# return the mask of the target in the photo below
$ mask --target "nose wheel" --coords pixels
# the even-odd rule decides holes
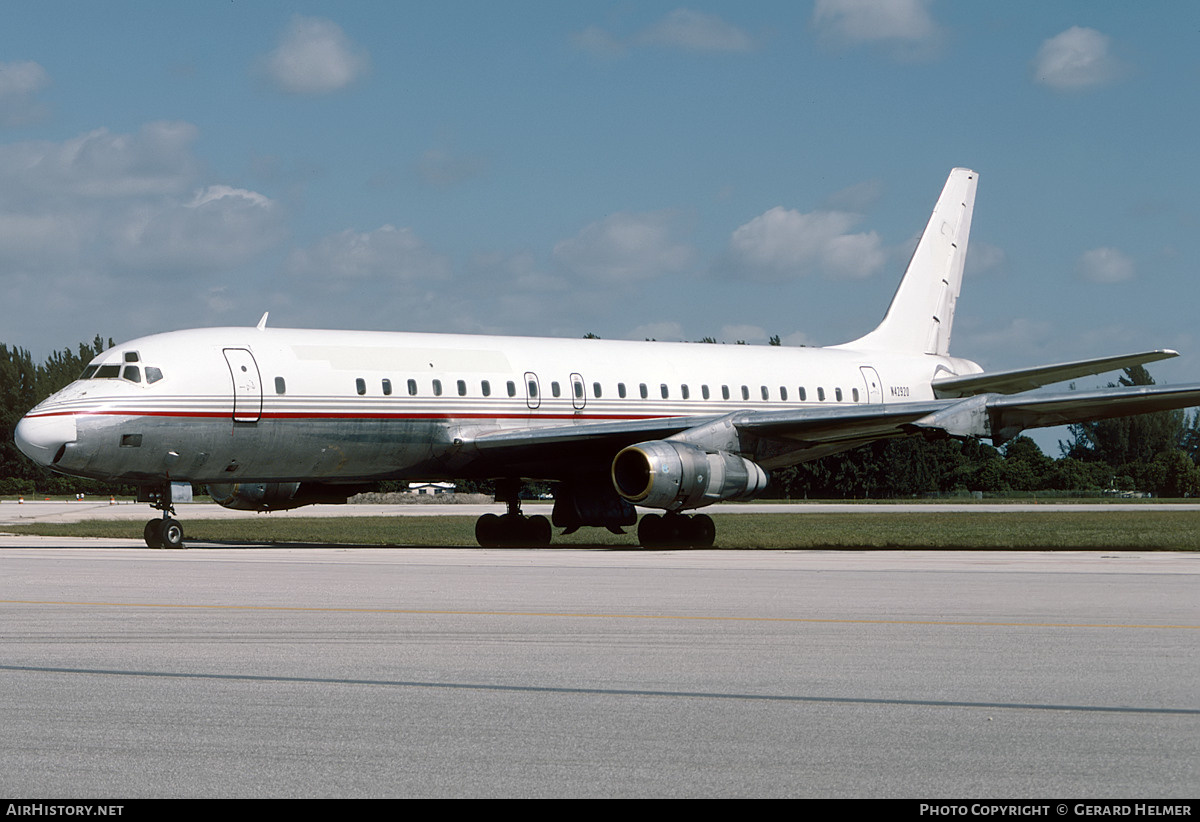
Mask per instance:
[[[143,536],[148,548],[179,549],[183,548],[183,529],[181,523],[173,518],[174,510],[170,493],[170,486],[166,485],[163,490],[150,492],[148,501],[156,509],[162,511],[161,518],[149,520],[144,527]]]
[[[183,548],[183,530],[180,522],[168,516],[158,519],[153,519],[147,522],[143,534],[147,546],[151,548],[178,549]]]

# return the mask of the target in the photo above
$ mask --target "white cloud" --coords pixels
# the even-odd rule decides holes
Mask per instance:
[[[741,341],[754,344],[767,342],[768,336],[763,328],[755,325],[743,324],[723,326],[720,331],[720,339],[730,343]]]
[[[571,39],[576,47],[595,56],[604,57],[618,56],[625,53],[626,49],[625,45],[607,31],[597,26],[590,26],[572,35]]]
[[[481,175],[486,171],[487,163],[482,157],[456,154],[441,148],[432,148],[423,153],[417,163],[417,172],[422,182],[435,187],[448,187]]]
[[[754,46],[752,38],[741,29],[712,14],[681,8],[669,13],[666,17],[645,29],[638,37],[638,41],[645,44],[663,46],[698,52],[743,52],[751,50]]]
[[[1006,255],[1002,248],[978,241],[971,241],[968,247],[965,269],[965,273],[970,276],[1003,269],[1006,262]]]
[[[931,0],[817,0],[813,14],[813,23],[827,40],[848,44],[882,44],[892,48],[896,56],[912,58],[926,56],[940,44],[943,34],[929,12]]]
[[[1116,283],[1132,279],[1136,273],[1133,260],[1115,248],[1103,247],[1090,250],[1081,255],[1076,265],[1076,272],[1082,279],[1099,283]]]
[[[186,190],[198,172],[198,164],[190,148],[197,135],[197,127],[185,122],[154,122],[144,126],[135,134],[113,134],[105,129],[98,129],[60,143],[44,141],[16,143],[0,147],[0,202],[11,199],[25,204],[65,198],[105,199],[176,194]]]
[[[90,276],[93,283],[153,272],[160,283],[199,273],[215,273],[244,265],[281,241],[285,235],[284,218],[274,201],[256,192],[220,185],[195,188],[200,166],[191,148],[198,132],[194,125],[177,122],[150,123],[133,134],[113,134],[103,128],[59,142],[37,141],[0,146],[0,256],[7,270],[46,277],[48,288],[66,290],[81,277]]]
[[[1122,64],[1109,53],[1111,41],[1109,37],[1094,29],[1075,26],[1043,42],[1033,63],[1034,81],[1060,91],[1080,90],[1105,84],[1118,76],[1122,70]]]
[[[262,69],[278,89],[292,94],[327,94],[347,87],[367,71],[369,64],[367,53],[353,44],[338,25],[328,20],[298,16],[292,19],[278,47],[262,60]]]
[[[806,213],[775,207],[736,229],[731,236],[726,264],[738,275],[764,281],[775,281],[817,273],[836,278],[859,278],[873,275],[884,266],[887,257],[876,232],[848,233],[859,217],[845,212],[821,211]]]
[[[189,202],[160,202],[131,209],[116,233],[115,257],[122,267],[187,272],[234,268],[253,259],[282,241],[286,233],[280,210],[272,200],[255,192],[217,184],[196,192]]]
[[[46,107],[35,99],[35,95],[49,85],[51,79],[40,64],[32,61],[22,62],[0,63],[0,126],[16,126],[25,125],[43,119],[47,112]]]
[[[883,182],[877,179],[854,184],[833,194],[826,199],[825,204],[830,210],[855,212],[860,213],[865,211],[878,201],[883,192]]]
[[[679,8],[630,37],[623,39],[597,26],[590,26],[572,36],[572,41],[577,48],[597,56],[610,57],[623,55],[630,46],[659,47],[701,53],[732,53],[747,52],[756,48],[754,38],[740,28],[713,14],[683,8]]]
[[[353,283],[378,282],[402,283],[446,279],[450,273],[449,260],[435,252],[411,229],[385,225],[371,232],[356,232],[350,229],[324,238],[308,249],[298,249],[292,252],[285,264],[285,271],[289,276],[316,284],[324,284],[336,289]]]
[[[683,340],[683,330],[681,324],[675,321],[659,321],[638,326],[630,331],[625,339],[644,340],[679,341]]]
[[[693,253],[689,246],[674,239],[673,216],[668,211],[644,214],[617,213],[585,227],[575,237],[559,242],[553,252],[555,259],[569,270],[584,277],[606,282],[630,282],[649,279],[666,273],[678,271],[692,261]]]

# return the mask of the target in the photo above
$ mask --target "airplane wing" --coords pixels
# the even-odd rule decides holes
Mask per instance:
[[[1176,386],[1138,386],[1062,392],[1029,392],[1013,395],[991,393],[961,398],[902,403],[848,405],[776,411],[739,410],[727,415],[682,416],[481,432],[460,431],[455,434],[463,446],[462,457],[525,465],[580,464],[592,459],[610,459],[623,447],[648,440],[667,439],[689,442],[706,449],[770,453],[769,468],[802,461],[876,439],[924,433],[963,437],[990,438],[999,445],[1026,429],[1092,421],[1156,411],[1200,406],[1200,383]],[[781,447],[760,449],[752,444],[757,440],[773,441]]]
[[[936,378],[931,382],[936,396],[940,398],[960,398],[986,393],[1013,394],[1080,377],[1108,372],[1178,356],[1178,351],[1161,349],[1147,352],[1070,362],[1031,368],[949,377]]]

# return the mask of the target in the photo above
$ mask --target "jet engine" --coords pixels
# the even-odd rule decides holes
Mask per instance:
[[[363,489],[358,486],[340,486],[317,483],[244,483],[210,484],[208,490],[214,501],[226,508],[241,510],[264,511],[285,510],[318,503],[333,504],[345,503],[349,497]]]
[[[612,480],[617,493],[629,502],[653,508],[677,511],[700,507],[724,500],[750,498],[765,488],[768,479],[765,471],[756,463],[729,452],[710,452],[689,443],[661,440],[640,443],[625,448],[615,458],[612,467]]]

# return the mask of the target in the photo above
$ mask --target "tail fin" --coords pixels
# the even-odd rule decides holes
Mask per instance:
[[[858,339],[835,347],[850,349],[882,349],[902,352],[948,355],[955,306],[960,290],[975,197],[978,173],[964,168],[955,168],[951,172],[930,219],[882,322],[875,330]]]

